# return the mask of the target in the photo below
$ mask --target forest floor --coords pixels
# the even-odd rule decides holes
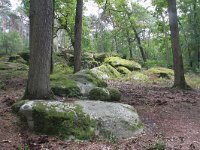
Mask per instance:
[[[141,119],[143,122],[145,127],[143,133],[134,138],[121,140],[116,143],[113,143],[109,141],[102,141],[98,140],[90,141],[63,141],[56,138],[44,135],[37,135],[28,129],[24,122],[20,121],[18,117],[11,112],[11,105],[22,96],[24,91],[26,80],[19,78],[13,78],[10,80],[5,81],[6,85],[4,90],[0,90],[0,150],[8,150],[17,149],[21,150],[28,147],[34,150],[46,149],[57,150],[61,149],[72,150],[143,150],[150,145],[155,144],[158,140],[167,144],[167,150],[200,150],[200,91],[196,90],[186,91],[182,91],[159,85],[141,84],[136,84],[128,82],[116,81],[108,81],[108,85],[110,86],[119,88],[123,95],[121,102],[134,106],[137,110]]]

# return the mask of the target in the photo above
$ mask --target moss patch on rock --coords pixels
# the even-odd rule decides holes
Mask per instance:
[[[101,79],[99,77],[89,70],[83,70],[71,76],[70,77],[76,81],[87,80],[87,81],[92,83],[98,87],[107,87],[107,83]]]
[[[89,98],[92,100],[97,100],[106,101],[110,101],[110,94],[108,90],[109,89],[97,87],[93,89],[89,92]]]
[[[99,77],[99,78],[104,79],[119,78],[121,75],[115,68],[108,64],[104,64],[100,66],[92,69],[90,70]]]
[[[77,85],[75,81],[68,78],[68,76],[63,74],[55,74],[51,75],[51,84],[52,90],[55,95],[62,96],[77,97],[81,95],[80,90]]]
[[[149,77],[143,73],[141,72],[134,71],[132,72],[125,77],[125,80],[128,80],[133,81],[131,80],[135,81],[138,81],[145,82],[149,80]]]
[[[32,117],[34,131],[41,133],[43,133],[49,135],[55,135],[61,137],[59,138],[68,139],[90,139],[94,137],[95,136],[96,122],[83,112],[81,107],[77,105],[68,103],[55,102],[51,101],[33,101],[28,104],[23,105],[20,110],[22,114],[23,114],[27,117]],[[32,113],[29,113],[33,116],[26,116],[26,108],[24,107],[30,107]]]
[[[139,70],[141,69],[141,65],[138,63],[132,60],[129,60],[123,59],[119,57],[109,57],[105,59],[105,63],[107,63],[114,67],[122,66],[128,68],[130,70]]]
[[[145,74],[147,74],[149,76],[159,78],[172,79],[174,74],[174,71],[171,69],[160,67],[154,67],[152,68],[151,68],[146,71],[145,70]]]
[[[107,57],[106,53],[97,53],[95,54],[94,55],[94,59],[99,62],[102,63],[103,63],[106,57]]]
[[[121,93],[118,89],[114,88],[108,88],[108,90],[110,94],[110,101],[120,101],[121,97]]]
[[[18,113],[21,106],[25,104],[25,103],[29,101],[27,100],[19,100],[13,104],[11,108],[12,108],[12,110],[14,113]]]
[[[121,73],[122,74],[130,74],[132,72],[130,70],[125,67],[121,66],[119,66],[118,68],[117,66],[117,71]]]

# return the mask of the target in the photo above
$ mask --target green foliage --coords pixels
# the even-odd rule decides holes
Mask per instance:
[[[83,112],[81,107],[77,105],[74,109],[72,106],[63,106],[64,111],[58,111],[59,107],[60,106],[52,105],[46,105],[41,102],[42,103],[38,102],[33,106],[33,110],[34,130],[37,132],[44,133],[50,135],[56,135],[60,137],[61,138],[68,139],[73,137],[75,139],[90,139],[94,137],[95,136],[96,122]]]
[[[23,45],[22,40],[18,32],[14,31],[6,33],[6,32],[4,33],[0,31],[0,48],[1,52],[0,53],[7,53],[5,54],[11,53],[9,54],[15,53],[19,51],[24,49]]]

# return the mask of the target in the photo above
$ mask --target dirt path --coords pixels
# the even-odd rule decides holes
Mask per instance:
[[[136,84],[131,84],[127,82],[111,81],[108,82],[109,86],[118,87],[123,94],[121,102],[129,104],[136,108],[145,126],[143,134],[131,139],[122,140],[114,144],[104,141],[80,141],[74,142],[64,141],[43,135],[37,135],[30,131],[28,129],[11,111],[11,106],[16,100],[22,96],[25,85],[25,81],[21,79],[12,79],[11,81],[7,81],[6,91],[0,90],[0,150],[9,150],[16,149],[21,146],[28,145],[32,149],[38,150],[39,149],[46,149],[59,150],[59,149],[74,150],[142,150],[150,144],[154,143],[159,140],[167,143],[167,150],[200,150],[200,91],[181,91],[159,86],[142,85]]]

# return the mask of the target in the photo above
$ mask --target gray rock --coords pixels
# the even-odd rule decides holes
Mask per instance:
[[[98,132],[100,136],[108,136],[105,134],[109,134],[117,138],[117,139],[128,138],[132,137],[141,132],[143,128],[143,125],[140,120],[136,110],[132,106],[125,104],[108,102],[96,101],[77,101],[74,103],[78,104],[83,107],[83,111],[87,114],[92,118],[97,121],[98,126],[97,127],[97,134]]]

